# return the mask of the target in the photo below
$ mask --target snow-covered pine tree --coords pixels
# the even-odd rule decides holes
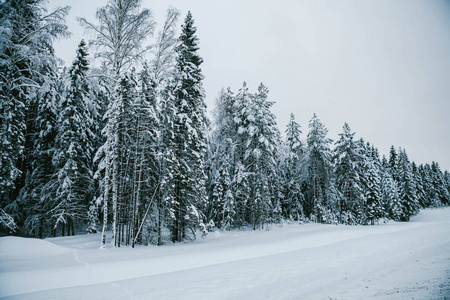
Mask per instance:
[[[89,204],[88,213],[88,225],[86,229],[87,233],[96,233],[100,224],[100,214],[102,210],[104,186],[105,164],[105,153],[103,145],[106,143],[106,137],[101,133],[106,124],[106,120],[103,118],[107,110],[109,100],[108,83],[103,76],[93,76],[92,78],[91,84],[93,95],[90,99],[93,101],[88,106],[93,122],[91,130],[93,134],[96,138],[94,147],[95,151],[92,164],[94,182],[93,183],[94,188],[91,200]],[[91,75],[92,74],[94,70],[91,70]]]
[[[26,214],[25,227],[32,233],[37,233],[41,239],[47,226],[50,226],[54,236],[55,234],[55,228],[49,213],[52,207],[52,201],[55,197],[55,187],[54,183],[51,179],[54,174],[53,157],[55,153],[55,140],[58,129],[58,111],[57,107],[61,97],[64,97],[66,90],[66,74],[56,74],[54,73],[46,79],[41,92],[37,94],[37,114],[34,127],[36,131],[35,135],[32,155],[30,155],[32,171],[16,201],[22,202],[27,211]]]
[[[437,195],[436,191],[434,187],[432,176],[431,166],[428,164],[423,165],[421,164],[418,168],[422,180],[422,184],[425,195],[422,203],[420,203],[423,208],[429,207],[434,203],[436,202],[438,198]]]
[[[389,171],[391,174],[394,180],[399,180],[398,160],[398,156],[397,151],[396,151],[394,146],[392,145],[390,149],[389,156],[389,162],[388,160],[389,166]]]
[[[351,132],[349,125],[345,122],[343,129],[343,133],[339,134],[341,138],[334,144],[336,145],[333,151],[334,172],[336,177],[336,184],[337,188],[342,195],[341,200],[338,204],[339,221],[345,224],[354,224],[358,223],[356,213],[363,203],[364,199],[362,182],[358,170],[358,165],[362,163],[364,159],[364,157],[357,144],[353,141],[354,133]]]
[[[209,152],[210,152],[208,164],[209,171],[208,188],[208,205],[206,213],[207,221],[211,220],[220,227],[225,229],[234,225],[234,219],[236,211],[235,206],[233,185],[232,184],[235,159],[235,142],[237,137],[237,133],[235,129],[233,105],[234,101],[234,95],[229,88],[226,90],[222,90],[216,101],[216,105],[214,115],[213,129],[209,141]]]
[[[385,168],[382,171],[381,187],[382,195],[382,199],[385,213],[385,217],[394,220],[399,220],[402,213],[400,200],[399,189],[397,183],[393,178],[391,173]]]
[[[158,209],[157,242],[158,245],[162,245],[164,241],[163,242],[163,228],[170,227],[174,218],[174,179],[177,166],[177,161],[175,155],[176,144],[175,139],[175,126],[176,110],[174,104],[174,98],[172,94],[173,89],[171,85],[167,85],[161,92],[160,103],[160,110],[159,117],[160,121],[158,146],[160,187],[156,200]]]
[[[69,7],[59,8],[48,14],[41,0],[26,0],[20,1],[11,0],[0,3],[0,127],[0,150],[2,154],[0,160],[0,208],[4,208],[8,211],[20,211],[19,202],[12,203],[26,185],[31,182],[25,180],[31,172],[31,157],[33,151],[35,128],[33,127],[37,112],[37,92],[43,84],[48,73],[48,66],[53,65],[50,61],[54,60],[54,52],[52,46],[53,40],[59,37],[67,36],[67,28],[64,23],[64,19],[68,12]],[[11,205],[9,210],[6,205]]]
[[[423,184],[423,179],[417,166],[415,162],[412,162],[412,171],[414,179],[414,181],[416,185],[416,194],[421,208],[425,208],[424,204],[426,203],[426,195]]]
[[[253,97],[252,101],[247,113],[247,129],[248,139],[245,145],[244,160],[245,168],[249,171],[250,196],[251,204],[250,202],[251,216],[250,221],[254,229],[263,227],[266,222],[271,221],[273,204],[272,200],[270,179],[276,177],[276,171],[277,141],[279,141],[279,133],[274,116],[270,109],[273,104],[268,98],[268,89],[261,83]]]
[[[160,182],[159,133],[159,129],[160,125],[157,104],[157,95],[156,86],[151,78],[151,70],[145,67],[141,73],[138,82],[139,86],[138,90],[139,94],[134,100],[133,105],[133,118],[132,123],[136,131],[134,135],[134,144],[133,144],[135,160],[133,169],[134,185],[134,196],[136,207],[135,225],[133,243],[139,242],[148,243],[157,243],[158,236],[154,236],[155,231],[157,233],[160,220],[160,213],[164,215],[163,210],[161,213],[157,204],[160,190]],[[147,235],[147,240],[143,240],[142,235]]]
[[[450,173],[446,170],[444,173],[444,175],[445,185],[448,191],[450,192]]]
[[[366,177],[367,179],[365,192],[366,204],[366,218],[370,221],[371,225],[374,225],[376,221],[384,216],[384,210],[382,198],[381,185],[381,163],[379,157],[378,150],[373,146],[367,146],[369,152],[368,155],[368,159],[366,165]]]
[[[360,185],[363,193],[360,202],[355,205],[354,208],[353,213],[358,224],[365,224],[368,222],[366,213],[367,205],[367,200],[366,193],[369,189],[369,185],[368,170],[370,163],[370,144],[365,142],[364,138],[360,138],[356,143],[359,152],[361,156],[361,160],[356,164],[356,168],[360,181]]]
[[[231,184],[230,167],[228,160],[224,160],[219,166],[219,168],[216,172],[214,187],[212,197],[209,201],[215,204],[215,208],[213,218],[211,218],[214,222],[216,224],[221,228],[225,230],[232,225],[234,220],[235,210],[234,200],[231,188],[232,188]]]
[[[166,18],[162,30],[159,32],[156,43],[152,46],[151,51],[154,56],[149,62],[144,63],[144,69],[141,75],[141,92],[147,100],[147,106],[153,107],[152,110],[156,117],[155,122],[157,127],[155,132],[151,125],[153,133],[157,133],[156,143],[152,148],[150,161],[153,161],[156,165],[152,172],[153,176],[152,184],[155,188],[152,202],[153,208],[147,207],[149,217],[144,222],[143,234],[147,232],[146,242],[162,245],[164,243],[163,230],[171,221],[170,214],[170,204],[173,198],[173,173],[174,167],[173,148],[173,126],[175,117],[175,113],[173,103],[173,89],[170,85],[174,76],[176,61],[175,52],[175,48],[178,42],[176,35],[176,27],[179,14],[178,10],[170,7],[167,11]]]
[[[234,143],[233,178],[234,196],[236,207],[236,213],[235,224],[240,227],[245,226],[250,218],[249,207],[250,198],[249,173],[245,166],[245,161],[244,161],[246,145],[248,138],[248,121],[249,107],[252,101],[252,96],[249,92],[245,81],[235,97],[232,107],[234,119],[234,126],[235,138]]]
[[[330,191],[332,167],[332,156],[330,146],[332,140],[326,137],[328,131],[315,114],[314,114],[309,124],[309,132],[307,138],[307,153],[305,158],[305,162],[307,167],[307,181],[308,189],[305,196],[306,200],[304,209],[307,216],[311,216],[319,222],[328,223],[332,217],[328,213],[331,206],[335,204],[327,201],[332,197],[326,192]]]
[[[417,198],[416,191],[416,185],[415,183],[411,165],[405,150],[401,148],[398,153],[398,159],[399,181],[398,179],[401,204],[402,213],[400,219],[402,221],[409,221],[410,217],[418,213],[420,206]]]
[[[431,167],[431,173],[433,185],[436,192],[437,199],[435,199],[435,203],[433,203],[433,206],[437,206],[448,205],[450,204],[450,195],[445,182],[444,176],[437,162],[432,162]]]
[[[203,76],[200,66],[204,60],[198,54],[198,40],[192,15],[189,11],[184,22],[179,40],[179,44],[176,49],[177,57],[174,91],[174,104],[176,115],[174,127],[175,143],[175,148],[174,152],[177,165],[174,176],[174,217],[172,227],[172,242],[179,242],[189,237],[195,239],[195,227],[201,223],[203,219],[202,210],[206,207],[205,164],[206,140],[207,129],[206,106],[204,100],[204,92],[202,84]]]
[[[300,125],[295,120],[295,116],[291,113],[289,122],[286,129],[286,135],[287,155],[284,163],[285,175],[285,198],[282,204],[283,217],[298,220],[303,216],[303,207],[304,197],[301,189],[302,183],[302,173],[301,164],[305,150],[303,143],[301,140],[301,133]]]
[[[87,59],[88,53],[83,39],[78,46],[76,58],[69,71],[69,83],[67,95],[61,98],[58,104],[58,131],[55,141],[56,150],[53,158],[55,169],[55,198],[50,212],[55,228],[60,223],[67,224],[69,233],[74,224],[86,219],[89,197],[92,193],[92,182],[93,178],[92,163],[94,152],[95,137],[91,131],[93,120],[88,108],[89,99],[92,95],[87,77],[89,68],[89,63]]]

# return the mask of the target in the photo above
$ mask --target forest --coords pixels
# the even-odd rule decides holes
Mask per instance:
[[[225,87],[218,95],[212,120],[208,119],[201,67],[203,60],[198,53],[200,45],[193,16],[189,11],[179,25],[180,12],[173,8],[168,9],[165,21],[159,29],[149,9],[142,7],[141,0],[111,0],[96,12],[96,21],[79,18],[79,23],[96,38],[88,41],[81,40],[77,49],[73,49],[75,59],[68,68],[56,57],[52,42],[70,36],[65,21],[70,7],[61,7],[49,13],[43,0],[8,0],[0,2],[0,234],[40,237],[102,232],[101,247],[105,247],[107,233],[111,234],[114,246],[157,245],[194,240],[198,231],[205,235],[214,230],[241,229],[261,230],[268,225],[285,221],[316,222],[328,224],[373,225],[389,220],[407,221],[424,208],[450,205],[450,172],[441,170],[437,162],[418,164],[410,161],[405,149],[392,146],[387,157],[380,155],[376,147],[363,139],[356,139],[349,125],[345,123],[336,141],[329,138],[327,128],[314,113],[304,134],[293,113],[286,128],[278,129],[267,86],[261,83],[254,92],[244,83],[237,92]],[[147,44],[148,36],[156,36],[155,44]]]

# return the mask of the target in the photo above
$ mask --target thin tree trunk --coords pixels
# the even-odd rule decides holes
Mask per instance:
[[[118,239],[117,237],[118,247],[122,246],[121,245],[122,229],[121,223],[122,217],[122,213],[123,215],[122,210],[123,210],[119,205],[118,211],[119,209],[118,214],[119,219],[118,230]]]
[[[119,154],[117,150],[117,149],[114,150],[115,156],[115,158],[112,163],[113,163],[112,189],[113,213],[112,235],[113,245],[116,246],[117,244],[117,214],[118,192],[118,180],[119,180],[118,176],[119,168],[118,164]],[[119,145],[119,135],[117,132],[115,135],[115,143],[114,148],[117,148]]]
[[[157,208],[158,206],[158,217],[157,234],[158,238],[157,239],[157,245],[160,246],[162,245],[162,240],[161,231],[162,223],[163,219],[162,206],[161,192],[159,192],[158,199]]]
[[[41,216],[40,220],[39,233],[39,238],[42,239],[43,235],[43,231],[44,221],[43,217]]]
[[[144,153],[142,150],[140,164],[138,172],[139,172],[137,184],[136,198],[135,217],[135,224],[134,222],[135,230],[134,228],[135,235],[133,238],[133,242],[132,246],[134,249],[135,242],[138,238],[138,234],[139,234],[138,230],[139,218],[139,210],[141,199],[140,200],[141,194],[141,189],[142,175],[143,169]]]
[[[104,193],[104,198],[103,219],[103,224],[102,233],[101,244],[100,248],[105,248],[106,244],[107,223],[108,219],[108,207],[109,187],[109,181],[110,161],[109,154],[107,154],[106,161],[105,175],[105,179],[104,188],[105,188]]]

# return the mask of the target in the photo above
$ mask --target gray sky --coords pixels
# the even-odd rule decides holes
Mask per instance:
[[[312,0],[308,1],[290,0],[269,1],[215,0],[143,0],[143,6],[151,9],[158,24],[162,25],[166,9],[170,6],[178,8],[182,14],[181,24],[187,10],[191,10],[197,26],[200,43],[200,53],[204,59],[203,68],[208,109],[213,109],[215,99],[222,87],[230,86],[236,93],[244,80],[254,92],[261,81],[270,88],[269,98],[277,103],[273,107],[280,130],[284,132],[290,113],[294,113],[306,137],[309,119],[315,112],[329,130],[329,137],[336,141],[345,121],[349,124],[357,138],[362,137],[379,148],[381,154],[387,154],[391,145],[405,147],[411,160],[421,163],[439,162],[443,170],[450,168],[450,1],[439,0]],[[96,8],[106,4],[107,0],[50,0],[49,7],[68,5],[73,6],[68,19],[69,30],[73,32],[73,37],[56,44],[57,55],[69,64],[75,56],[75,49],[81,38],[90,39],[74,18],[82,16],[94,22]]]

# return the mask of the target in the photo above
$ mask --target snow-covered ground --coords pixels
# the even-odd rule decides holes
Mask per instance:
[[[88,235],[40,240],[11,237],[0,238],[0,296],[12,299],[450,299],[450,208],[423,211],[408,223],[390,223],[377,226],[338,226],[317,224],[272,226],[269,231],[234,231],[223,233],[217,232],[191,243],[159,247],[115,248],[99,249],[100,235]]]

